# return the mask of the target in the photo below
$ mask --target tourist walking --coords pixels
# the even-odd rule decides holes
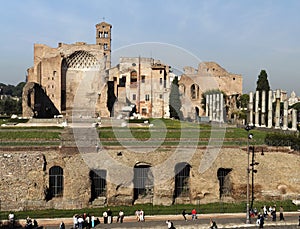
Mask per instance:
[[[175,229],[173,222],[169,220],[166,221],[167,227],[169,229]]]
[[[279,218],[280,216],[280,221],[282,221],[283,220],[284,222],[284,217],[283,212],[284,210],[282,206],[280,206],[280,213]]]
[[[59,228],[60,229],[65,229],[65,225],[63,221],[61,221]]]
[[[144,215],[144,211],[141,209],[139,212],[139,220],[140,222],[144,222],[145,220]]]
[[[103,220],[104,224],[107,224],[108,222],[108,215],[106,211],[104,211],[103,214]]]
[[[196,220],[197,218],[197,212],[195,208],[191,211],[192,216],[192,220]]]
[[[109,208],[107,211],[108,224],[111,224],[113,221],[113,217],[112,212]]]
[[[182,216],[183,216],[185,221],[187,221],[186,215],[186,211],[185,208],[182,212]]]
[[[210,229],[217,229],[218,228],[216,222],[214,220],[210,219]]]
[[[120,210],[118,215],[117,222],[123,223],[124,216],[124,212],[121,210]]]

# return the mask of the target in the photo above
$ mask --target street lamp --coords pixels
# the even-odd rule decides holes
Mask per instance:
[[[247,195],[246,193],[247,197],[247,201],[246,216],[246,223],[248,224],[250,223],[249,206],[249,183],[250,175],[249,177],[250,171],[250,158],[249,143],[249,139],[250,141],[253,137],[253,134],[248,132],[252,129],[251,128],[248,124],[245,128],[245,130],[246,130],[248,134],[247,143]]]

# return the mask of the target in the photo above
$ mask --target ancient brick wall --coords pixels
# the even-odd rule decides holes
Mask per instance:
[[[23,148],[1,147],[0,152],[0,169],[1,179],[0,188],[1,210],[14,210],[48,208],[80,208],[90,206],[127,204],[147,202],[155,204],[169,205],[173,203],[194,203],[192,204],[215,202],[220,201],[220,183],[218,177],[218,169],[226,169],[230,171],[225,178],[230,189],[222,201],[246,201],[247,163],[247,152],[245,147],[223,147],[211,165],[204,172],[200,172],[199,167],[205,153],[206,147],[197,148],[190,161],[186,161],[190,166],[190,172],[188,180],[189,190],[189,196],[173,199],[175,187],[174,177],[169,178],[164,182],[160,182],[164,176],[165,171],[174,172],[174,166],[171,162],[165,168],[161,167],[176,150],[172,147],[161,148],[155,152],[151,152],[146,154],[129,151],[121,147],[110,147],[106,148],[109,157],[120,166],[112,170],[107,162],[102,163],[107,171],[107,180],[106,195],[91,202],[91,180],[89,174],[92,169],[98,169],[97,165],[102,164],[98,161],[97,153],[80,154],[75,147],[41,147]],[[297,197],[300,191],[300,172],[299,168],[300,162],[300,154],[286,148],[266,147],[264,151],[264,156],[260,155],[261,148],[257,148],[255,160],[261,163],[255,168],[259,171],[255,174],[255,200],[263,199],[267,200],[274,199],[289,199]],[[133,200],[133,172],[136,164],[147,164],[153,169],[154,181],[153,195],[151,199]],[[64,183],[63,195],[59,197],[54,197],[48,200],[46,196],[49,185],[49,171],[52,166],[59,166],[63,169]],[[122,166],[125,166],[127,170],[122,170]]]

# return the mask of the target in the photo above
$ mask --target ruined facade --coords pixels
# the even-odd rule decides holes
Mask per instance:
[[[153,58],[139,57],[121,57],[117,65],[111,68],[111,25],[105,22],[96,25],[96,44],[88,44],[81,42],[70,44],[59,43],[58,47],[54,48],[41,44],[34,44],[34,66],[28,69],[27,84],[23,92],[23,117],[52,118],[56,115],[64,115],[68,120],[72,115],[72,111],[76,110],[76,115],[83,116],[98,116],[105,117],[122,115],[127,117],[129,113],[136,113],[143,117],[164,118],[170,117],[169,110],[169,97],[172,80],[171,67]],[[199,64],[197,70],[191,67],[185,67],[183,76],[179,76],[183,114],[185,118],[194,118],[204,114],[201,99],[202,92],[216,88],[223,91],[228,95],[242,94],[242,76],[229,73],[217,64],[213,62],[204,62]]]
[[[69,44],[59,43],[57,48],[53,48],[43,44],[34,44],[34,66],[28,69],[27,83],[34,83],[43,89],[44,93],[52,103],[56,110],[54,113],[48,106],[42,105],[46,101],[41,99],[25,86],[23,93],[23,116],[28,117],[42,117],[53,118],[53,114],[61,114],[70,116],[73,108],[74,98],[83,79],[90,78],[88,85],[84,85],[89,93],[82,96],[86,97],[97,96],[106,85],[106,80],[102,70],[110,68],[111,42],[111,30],[112,26],[107,23],[103,22],[96,25],[96,44],[87,44],[84,42],[77,42],[74,44]],[[96,102],[96,113],[101,111],[106,115],[106,98],[95,98],[94,105]],[[76,105],[80,106],[85,106],[85,103]]]
[[[242,76],[237,74],[233,74],[228,72],[218,64],[214,62],[201,62],[198,67],[198,69],[194,69],[193,67],[185,67],[184,72],[180,79],[179,83],[179,87],[182,97],[182,103],[184,106],[182,110],[184,117],[191,117],[207,115],[204,111],[202,100],[202,94],[208,91],[213,90],[218,90],[224,92],[228,96],[228,100],[237,95],[242,95]]]
[[[0,166],[1,179],[0,188],[1,210],[52,209],[68,209],[88,207],[96,207],[108,205],[117,205],[147,203],[158,205],[166,205],[188,203],[195,204],[224,201],[246,201],[247,163],[247,147],[222,147],[217,157],[209,168],[203,172],[199,172],[199,166],[204,157],[206,147],[198,147],[190,161],[184,160],[164,168],[165,172],[155,172],[158,166],[172,156],[175,148],[167,147],[160,151],[143,154],[129,151],[122,147],[108,147],[109,157],[117,163],[128,167],[131,171],[124,176],[122,166],[117,170],[94,167],[91,163],[86,163],[88,159],[96,161],[96,154],[87,154],[88,158],[79,153],[76,147],[33,147],[29,148],[17,147],[1,147],[0,154]],[[300,171],[296,169],[300,162],[300,155],[286,147],[273,147],[261,148],[256,146],[257,155],[255,160],[259,160],[258,170],[254,179],[255,200],[278,200],[296,198],[300,190]],[[164,182],[159,182],[168,171],[173,175]],[[282,161],[289,161],[289,166],[282,166]],[[117,178],[116,173],[123,179],[117,181],[111,178]],[[263,148],[264,156],[258,154]]]
[[[170,84],[169,67],[152,58],[143,58],[139,57],[135,58],[123,57],[117,66],[109,69],[109,80],[113,85],[115,95],[117,99],[113,109],[117,112],[120,111],[130,111],[134,106],[136,114],[137,113],[144,117],[169,118],[169,102]]]

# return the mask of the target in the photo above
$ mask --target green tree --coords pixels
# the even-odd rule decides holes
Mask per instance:
[[[261,90],[262,92],[263,90],[267,92],[270,90],[270,84],[269,86],[268,76],[265,70],[261,70],[261,71],[258,77],[256,91],[259,91],[261,94]]]
[[[239,102],[239,106],[237,106],[243,109],[246,109],[248,106],[249,100],[249,96],[248,94],[244,94],[240,96],[238,102]]]
[[[261,70],[261,71],[258,77],[256,91],[259,91],[259,107],[261,107],[262,101],[262,91],[264,91],[266,92],[265,96],[265,107],[268,107],[268,98],[267,100],[269,89],[270,91],[270,84],[269,86],[268,76],[265,70]],[[265,122],[267,122],[267,114],[265,117]],[[258,119],[261,120],[261,118]]]
[[[181,109],[182,104],[181,104],[179,88],[178,81],[178,77],[175,77],[173,81],[172,82],[170,94],[169,99],[169,105],[170,117],[173,118],[182,120],[183,119],[183,115]]]

